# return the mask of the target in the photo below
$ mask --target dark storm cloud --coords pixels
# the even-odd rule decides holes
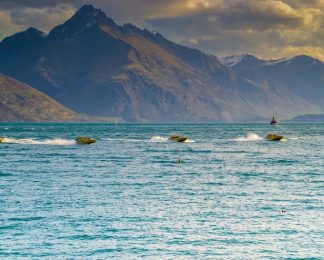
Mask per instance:
[[[74,0],[0,0],[0,38],[31,26],[47,31],[56,25],[65,21],[82,5],[88,3],[104,10],[106,14],[114,19],[119,23],[131,22],[141,27],[146,27],[160,32],[169,38],[182,44],[193,46],[218,55],[235,54],[248,52],[266,58],[270,58],[303,53],[311,55],[324,59],[324,25],[324,0],[192,0]]]

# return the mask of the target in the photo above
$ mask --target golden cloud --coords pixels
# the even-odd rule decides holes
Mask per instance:
[[[307,55],[318,59],[324,61],[324,48],[313,46],[302,46],[298,47],[294,46],[285,46],[283,47],[277,48],[273,48],[271,51],[272,54],[276,53],[278,54],[282,54],[278,57],[291,57],[299,55]]]
[[[24,27],[15,23],[11,18],[11,17],[7,12],[1,11],[0,12],[0,33],[1,31],[0,38],[1,38],[13,32],[16,32],[22,30]]]

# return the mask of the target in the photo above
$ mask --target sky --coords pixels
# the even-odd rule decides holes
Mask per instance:
[[[48,33],[52,28],[68,19],[79,8],[85,4],[91,4],[95,7],[101,9],[118,24],[131,23],[139,27],[159,32],[167,38],[180,44],[199,49],[208,53],[220,56],[236,55],[249,53],[263,59],[276,59],[304,54],[312,56],[324,61],[324,0],[0,0],[0,40],[7,36],[32,26]]]

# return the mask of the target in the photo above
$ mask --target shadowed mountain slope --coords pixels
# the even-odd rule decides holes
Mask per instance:
[[[67,121],[84,121],[87,117],[79,115],[64,107],[46,95],[31,87],[23,83],[0,74],[0,121],[12,122],[23,121],[38,122],[47,121],[51,121],[53,122],[58,121],[62,122]]]

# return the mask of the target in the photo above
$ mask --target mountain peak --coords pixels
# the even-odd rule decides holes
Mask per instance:
[[[94,6],[90,4],[86,4],[82,6],[78,9],[77,13],[78,12],[94,12],[96,11],[96,7],[95,9]]]
[[[43,35],[45,33],[41,31],[34,27],[30,27],[24,31],[30,33],[35,33]]]
[[[97,20],[101,20],[107,18],[104,12],[100,9],[95,8],[90,4],[86,4],[88,5],[84,5],[79,9],[78,9],[74,16],[88,18]]]
[[[76,12],[72,17],[63,24],[56,27],[50,32],[49,37],[50,39],[54,39],[55,41],[66,40],[77,35],[79,33],[89,28],[99,24],[104,23],[117,26],[112,19],[108,18],[102,10],[94,8],[92,5],[84,5],[78,10]]]
[[[320,63],[321,62],[317,59],[310,56],[304,55],[298,55],[300,56],[296,56],[291,59],[293,61],[298,62],[307,63],[314,64],[312,63],[316,62]]]
[[[46,34],[43,32],[33,27],[31,27],[23,31],[19,32],[7,37],[0,42],[1,46],[6,46],[10,48],[19,48],[23,46],[24,45],[34,45],[45,40]]]
[[[23,38],[38,37],[36,38],[45,37],[45,33],[33,27],[30,27],[24,31],[18,32],[13,35],[10,36],[4,39],[16,38],[18,37],[22,39]]]
[[[242,56],[244,60],[259,60],[257,57],[250,54],[243,54]]]
[[[244,54],[242,55],[237,55],[220,58],[220,61],[225,65],[229,67],[232,67],[242,62],[256,62],[260,60],[254,56],[250,54]]]

